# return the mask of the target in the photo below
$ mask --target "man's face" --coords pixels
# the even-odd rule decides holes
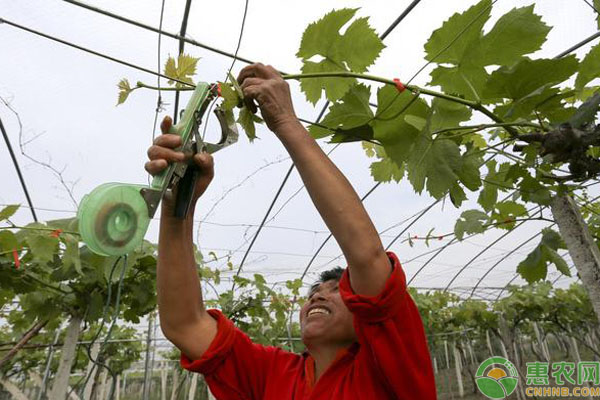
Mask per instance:
[[[330,280],[320,284],[315,290],[309,293],[308,299],[302,307],[300,311],[300,320],[302,337],[304,344],[321,344],[348,345],[357,340],[353,325],[353,316],[346,306],[343,302],[338,289],[338,282],[334,280]]]

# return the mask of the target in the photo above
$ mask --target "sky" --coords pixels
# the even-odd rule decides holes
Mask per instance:
[[[22,130],[14,113],[0,102],[0,116],[7,130],[40,220],[72,217],[81,198],[103,182],[148,183],[148,177],[143,168],[147,149],[153,138],[157,91],[136,90],[123,105],[116,107],[118,81],[123,78],[155,85],[156,77],[25,32],[0,23],[0,95],[20,117]],[[196,209],[196,241],[205,255],[213,251],[218,257],[229,256],[236,267],[273,199],[291,163],[281,143],[262,125],[257,132],[259,139],[250,144],[242,133],[239,142],[215,155],[216,177]],[[169,56],[178,54],[178,42],[163,35],[158,53],[158,35],[59,0],[0,0],[0,17],[62,39],[155,71]],[[250,0],[239,55],[291,73],[300,71],[301,64],[296,55],[304,28],[334,8],[359,7],[358,17],[369,17],[370,25],[381,34],[411,2],[407,1],[316,1],[294,2]],[[243,274],[262,273],[271,284],[299,277],[328,233],[294,170],[275,205],[272,214],[244,265]],[[425,0],[385,39],[386,47],[369,73],[404,80],[424,65],[423,45],[434,30],[454,13],[476,3],[471,0],[437,1]],[[534,56],[551,57],[596,32],[594,12],[583,0],[535,1],[535,10],[553,28],[543,49]],[[237,45],[245,2],[241,0],[227,0],[216,2],[193,2],[186,36],[233,54]],[[380,185],[363,203],[380,232],[385,246],[407,225],[401,223],[433,202],[426,194],[416,195],[407,181]],[[418,288],[445,287],[456,272],[504,232],[492,231],[450,247],[420,272],[410,284]],[[472,287],[489,267],[544,226],[534,222],[523,225],[467,266],[452,285],[456,291]],[[375,185],[369,170],[370,161],[359,144],[345,144],[332,151],[331,158],[352,183],[360,197]],[[88,1],[87,3],[158,28],[162,1],[156,0]],[[433,228],[436,234],[450,233],[459,213],[474,206],[473,198],[458,211],[448,202],[436,206],[407,231],[412,236],[423,236]],[[195,80],[209,82],[223,80],[232,59],[188,44],[184,52],[200,58]],[[5,144],[0,147],[0,204],[27,204]],[[449,242],[444,238],[428,245],[418,240],[412,248],[405,240],[406,234],[390,248],[397,253],[410,280],[429,257],[422,254]],[[533,240],[498,265],[480,285],[489,288],[504,287],[515,275],[515,267],[538,242]],[[307,283],[311,282],[319,271],[337,265],[345,266],[338,246],[330,239],[309,270]],[[179,32],[185,0],[165,0],[163,30]],[[296,83],[290,83],[297,116],[314,121],[325,102],[321,101],[315,107],[306,102]],[[532,4],[532,0],[497,0],[488,29],[498,17],[513,8]],[[30,211],[23,206],[13,221],[23,225],[31,221]],[[209,119],[208,140],[215,140],[219,134],[215,118]],[[160,118],[173,112],[173,95],[162,94],[167,104]],[[146,238],[156,243],[158,221],[153,219]],[[428,68],[413,81],[418,85],[428,84]],[[55,172],[31,160],[33,158],[61,172],[64,186]],[[233,68],[234,76],[246,65],[239,60]],[[580,58],[592,45],[586,45],[576,53]],[[556,285],[566,287],[572,280],[563,278]],[[323,148],[328,152],[334,147],[321,140]],[[20,152],[19,139],[24,143],[25,155]],[[558,277],[552,266],[550,277]]]

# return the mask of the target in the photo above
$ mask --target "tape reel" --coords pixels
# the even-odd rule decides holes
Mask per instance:
[[[119,183],[106,183],[96,188],[82,199],[78,210],[79,230],[83,240],[93,252],[107,256],[120,256],[128,253],[141,245],[150,221],[147,204],[139,191],[147,186]]]

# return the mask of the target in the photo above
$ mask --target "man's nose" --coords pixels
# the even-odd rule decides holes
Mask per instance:
[[[312,304],[316,302],[317,301],[326,301],[327,299],[327,297],[323,294],[321,292],[317,292],[312,296],[310,300],[310,304]]]

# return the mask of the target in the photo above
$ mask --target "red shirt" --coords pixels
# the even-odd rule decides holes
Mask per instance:
[[[372,399],[376,400],[395,399],[427,400],[436,399],[436,388],[422,322],[415,304],[406,290],[405,277],[397,257],[392,253],[388,253],[394,268],[383,290],[378,296],[368,297],[354,294],[350,285],[348,270],[344,272],[339,285],[341,297],[354,316],[354,326],[359,341],[340,353],[331,366],[323,373],[318,381],[314,384],[314,360],[306,353],[301,355],[288,352],[276,347],[268,347],[254,343],[218,310],[208,310],[217,321],[219,331],[208,349],[199,360],[192,361],[182,354],[181,365],[188,370],[204,374],[211,391],[218,400],[322,400],[326,399],[359,400]]]

